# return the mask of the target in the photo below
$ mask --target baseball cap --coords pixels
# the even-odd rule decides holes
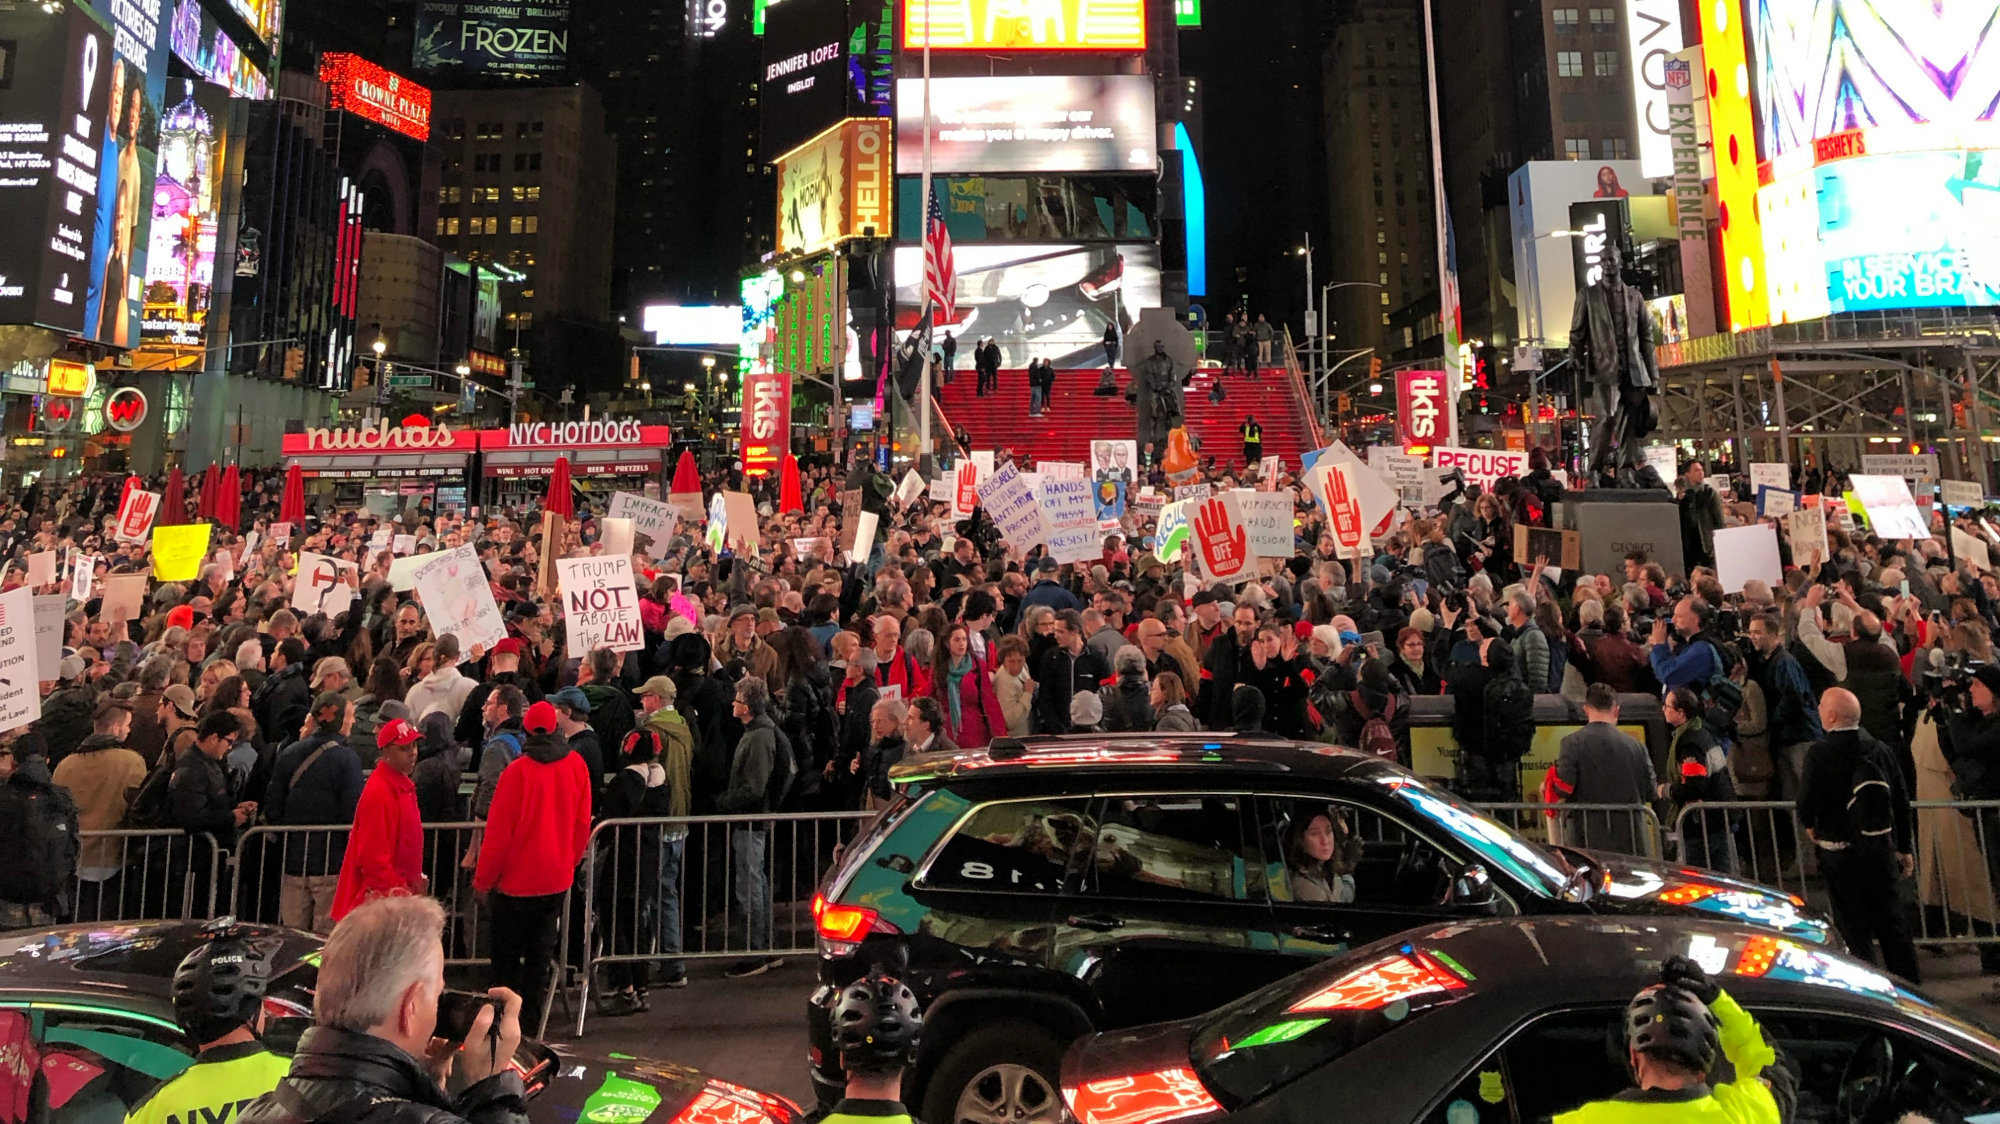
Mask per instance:
[[[495,644],[492,650],[493,655],[513,655],[518,656],[524,651],[524,646],[521,640],[515,637],[506,637]]]
[[[532,704],[527,708],[523,718],[524,728],[531,733],[552,733],[557,727],[559,717],[554,705],[545,699]]]
[[[783,622],[777,609],[773,607],[758,609],[757,617],[759,624],[782,624]]]
[[[313,698],[311,708],[311,713],[316,714],[324,709],[332,707],[345,707],[348,701],[344,696],[336,692],[328,691],[322,691]]]
[[[1039,573],[1053,573],[1059,570],[1059,564],[1051,557],[1045,556],[1039,562],[1037,568]]]
[[[71,655],[63,658],[58,664],[58,678],[62,680],[72,680],[82,677],[87,667],[85,660],[80,655]]]
[[[198,715],[199,706],[193,691],[185,684],[175,684],[166,688],[161,696],[185,718],[192,719]]]
[[[418,729],[403,719],[393,719],[383,724],[378,730],[377,739],[378,749],[386,749],[392,746],[411,744],[419,740],[422,736]]]
[[[166,623],[168,627],[192,628],[195,620],[195,613],[191,605],[184,604],[175,607],[166,614]]]
[[[654,676],[645,682],[638,690],[639,695],[651,695],[659,697],[666,703],[672,704],[677,696],[677,688],[673,680],[666,676]]]
[[[353,677],[345,658],[335,656],[323,658],[316,666],[310,682],[311,687],[318,688],[329,675],[336,674],[346,677],[351,681]]]
[[[587,714],[593,709],[591,703],[585,692],[578,687],[570,686],[561,689],[550,696],[550,701],[557,706]]]
[[[1198,607],[1204,605],[1213,604],[1218,601],[1218,596],[1213,590],[1203,589],[1195,593],[1189,602],[1190,607]]]

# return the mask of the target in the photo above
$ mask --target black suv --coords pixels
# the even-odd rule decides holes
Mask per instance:
[[[901,795],[839,856],[814,901],[821,982],[808,1007],[810,1054],[819,1100],[831,1105],[845,1081],[829,1042],[828,1008],[835,991],[875,963],[896,964],[927,1012],[921,1055],[904,1097],[930,1124],[1056,1124],[1063,1109],[1056,1087],[1064,1050],[1076,1038],[1097,1031],[1198,1015],[1334,954],[1417,925],[1489,916],[1700,911],[1759,924],[1809,942],[1830,942],[1828,926],[1790,895],[1706,872],[1534,843],[1449,794],[1375,758],[1321,745],[1222,735],[1147,735],[998,740],[989,749],[907,759],[894,773]]]

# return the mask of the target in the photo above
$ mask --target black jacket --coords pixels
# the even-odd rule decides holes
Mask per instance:
[[[292,744],[278,755],[259,810],[266,822],[286,826],[333,825],[343,829],[350,827],[367,776],[357,755],[337,730],[317,732]],[[347,830],[283,835],[284,869],[288,875],[337,875],[344,859]],[[301,768],[317,752],[309,767]]]
[[[1058,645],[1045,655],[1034,676],[1037,686],[1031,710],[1034,732],[1048,734],[1063,734],[1071,731],[1070,714],[1071,699],[1076,692],[1094,692],[1108,676],[1102,660],[1086,646],[1073,657]]]
[[[43,704],[38,724],[46,740],[51,767],[58,764],[92,732],[92,720],[99,694],[94,687],[80,683],[54,690]]]
[[[264,741],[274,745],[285,744],[297,736],[309,711],[312,695],[304,664],[286,667],[268,678],[252,692],[251,709],[258,722]]]
[[[519,1074],[509,1068],[453,1097],[444,1091],[419,1061],[384,1039],[328,1027],[313,1027],[302,1036],[289,1073],[276,1089],[246,1106],[237,1117],[239,1124],[450,1124],[526,1124],[524,1091]]]
[[[1226,628],[1209,647],[1200,672],[1202,681],[1199,685],[1193,710],[1206,729],[1218,731],[1232,729],[1231,698],[1237,685],[1246,681],[1251,659],[1248,647],[1239,644],[1234,628]]]
[[[1797,808],[1800,826],[1814,833],[1817,843],[1860,843],[1850,818],[1850,804],[1855,800],[1857,779],[1863,774],[1884,778],[1890,785],[1890,811],[1893,816],[1893,846],[1898,854],[1914,853],[1914,825],[1912,804],[1893,751],[1862,729],[1830,731],[1809,749],[1804,766]]]
[[[2000,797],[2000,716],[1986,716],[1972,707],[1947,719],[1944,730],[1943,749],[1955,776],[1952,790],[1954,798],[1964,800],[1982,800]]]
[[[454,733],[459,744],[477,746],[483,744],[485,737],[485,726],[482,712],[485,703],[495,686],[511,683],[522,691],[527,703],[543,700],[544,694],[534,677],[522,671],[495,673],[482,678],[467,696],[457,717]]]
[[[840,787],[852,763],[857,757],[863,757],[872,740],[871,713],[880,696],[876,678],[872,674],[856,682],[844,685],[845,712],[834,715],[837,731],[832,761],[835,768],[835,785]],[[836,699],[841,699],[841,687],[836,686]]]
[[[205,833],[212,835],[224,849],[233,848],[237,831],[234,810],[237,803],[222,764],[204,755],[198,747],[190,747],[176,762],[169,781],[170,805],[170,826],[178,828],[191,835]]]
[[[1101,726],[1105,732],[1144,732],[1154,730],[1156,719],[1150,700],[1150,687],[1144,673],[1122,675],[1114,682],[1100,687],[1099,692],[1103,715]]]
[[[887,738],[869,742],[860,754],[860,775],[866,792],[886,801],[892,798],[893,792],[889,778],[889,770],[909,752],[907,741],[898,733]]]

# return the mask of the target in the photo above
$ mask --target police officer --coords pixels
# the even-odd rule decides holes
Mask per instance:
[[[1728,1121],[1740,1124],[1774,1124],[1791,1119],[1797,1093],[1792,1073],[1782,1065],[1757,1023],[1693,961],[1676,955],[1663,963],[1660,982],[1641,991],[1628,1006],[1625,1019],[1626,1039],[1636,1087],[1608,1100],[1592,1103],[1554,1118],[1556,1124],[1643,1124],[1647,1122]],[[1734,1067],[1735,1080],[1711,1087],[1706,1081],[1719,1049]]]
[[[172,1004],[177,1021],[190,1040],[200,1044],[194,1064],[134,1105],[124,1124],[178,1124],[198,1120],[229,1124],[244,1105],[273,1090],[288,1071],[290,1060],[267,1050],[259,1038],[264,1023],[263,1002],[271,975],[270,950],[242,936],[231,920],[225,919],[210,927],[209,938],[183,958],[172,980]]]
[[[844,1097],[820,1124],[915,1124],[900,1100],[903,1073],[914,1062],[923,1019],[911,990],[899,980],[883,975],[879,969],[843,989],[832,1010],[833,1042],[848,1078]]]

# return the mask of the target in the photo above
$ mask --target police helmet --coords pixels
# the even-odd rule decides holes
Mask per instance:
[[[899,980],[875,972],[843,988],[832,1008],[833,1043],[847,1069],[866,1072],[895,1071],[913,1062],[924,1019],[911,990]]]
[[[273,971],[268,949],[245,937],[232,926],[210,929],[210,936],[183,958],[172,979],[171,1000],[177,1023],[198,1043],[208,1043],[256,1021]]]
[[[1719,1025],[1715,1016],[1704,1003],[1686,989],[1668,984],[1657,984],[1640,991],[1628,1006],[1626,1013],[1627,1043],[1632,1050],[1704,1074],[1711,1068],[1719,1048]]]

